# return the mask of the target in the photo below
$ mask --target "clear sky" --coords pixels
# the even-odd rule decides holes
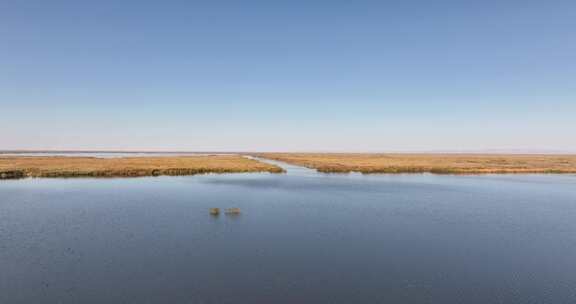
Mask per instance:
[[[234,150],[295,151],[576,151],[576,1],[516,1],[512,0],[488,1],[309,1],[152,1],[0,0],[0,149],[140,150],[182,150],[211,151]]]

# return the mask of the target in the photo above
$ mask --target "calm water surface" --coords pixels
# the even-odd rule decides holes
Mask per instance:
[[[576,176],[542,175],[468,176],[408,175],[322,175],[309,170],[291,167],[288,174],[243,174],[125,179],[30,179],[0,182],[0,303],[426,303],[576,303]],[[240,207],[242,215],[212,217],[207,213],[210,207]]]

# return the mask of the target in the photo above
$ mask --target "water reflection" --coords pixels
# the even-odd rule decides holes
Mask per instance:
[[[576,253],[576,190],[574,176],[538,175],[491,176],[381,175],[323,175],[308,169],[289,168],[287,174],[244,174],[128,179],[30,179],[0,183],[0,303],[395,303],[571,303],[576,302],[574,260]],[[240,214],[226,214],[226,208],[240,208]],[[219,216],[210,215],[209,209],[219,207]]]

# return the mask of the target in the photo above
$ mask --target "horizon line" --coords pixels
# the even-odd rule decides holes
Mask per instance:
[[[129,153],[169,154],[234,154],[257,153],[332,153],[336,154],[340,153],[361,154],[396,154],[400,153],[413,154],[427,153],[434,154],[571,154],[576,154],[576,150],[548,149],[444,149],[400,149],[360,151],[344,150],[294,150],[290,151],[282,150],[240,150],[236,151],[232,150],[157,150],[136,149],[132,150],[105,149],[101,150],[95,149],[53,149],[0,149],[0,154],[15,154],[36,153],[40,154],[59,153],[108,153],[112,154]]]

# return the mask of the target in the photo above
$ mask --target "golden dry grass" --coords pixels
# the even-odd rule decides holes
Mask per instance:
[[[321,172],[345,173],[350,172],[373,173],[421,173],[425,172],[443,174],[474,174],[497,173],[576,173],[576,155],[532,155],[476,154],[350,154],[328,153],[264,153],[257,156],[316,169]]]
[[[208,156],[157,157],[98,158],[88,157],[0,157],[0,179],[31,177],[126,177],[172,175],[190,175],[208,173],[272,172],[277,174],[284,171],[279,167],[236,155],[212,155]]]

